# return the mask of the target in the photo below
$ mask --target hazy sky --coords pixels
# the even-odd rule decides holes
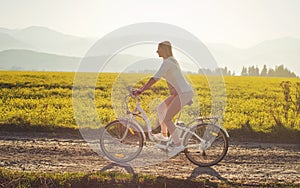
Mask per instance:
[[[89,37],[95,37],[99,38],[108,33],[120,27],[139,22],[162,22],[175,25],[183,28],[194,34],[201,40],[205,42],[216,43],[225,43],[233,45],[237,47],[248,47],[264,40],[288,36],[300,38],[300,0],[202,0],[97,0],[0,0],[0,27],[15,29],[19,29],[34,25],[39,26],[44,26],[68,34]]]

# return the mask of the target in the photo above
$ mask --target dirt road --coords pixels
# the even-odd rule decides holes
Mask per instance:
[[[211,181],[237,182],[251,186],[260,183],[276,183],[294,185],[300,185],[300,149],[299,145],[291,144],[249,143],[231,142],[228,153],[222,162],[215,166],[205,168],[196,166],[189,162],[183,153],[175,157],[157,165],[144,167],[126,168],[114,165],[111,162],[104,159],[91,150],[86,142],[82,139],[68,136],[64,137],[60,136],[38,133],[33,134],[27,133],[26,135],[19,133],[14,134],[8,133],[0,133],[0,167],[22,171],[70,172],[120,171],[130,173],[138,173],[186,179],[191,178],[207,179]]]

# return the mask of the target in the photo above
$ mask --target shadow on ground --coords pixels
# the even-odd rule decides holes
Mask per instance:
[[[225,187],[235,186],[236,184],[227,180],[226,178],[222,177],[220,173],[219,173],[214,169],[210,167],[195,167],[197,168],[193,169],[190,175],[187,179],[177,179],[158,176],[155,181],[152,182],[152,186],[173,187],[197,187],[201,186],[202,187],[217,187],[221,185]],[[106,166],[102,168],[99,172],[103,173],[112,169],[116,168],[121,171],[125,171],[130,174],[133,175],[131,181],[135,182],[139,182],[139,175],[133,171],[135,170],[130,166],[117,164],[115,163],[111,163]],[[206,178],[197,178],[202,175],[208,175],[212,177],[213,180],[215,176],[219,181],[211,181]],[[150,184],[145,183],[147,184],[142,184],[142,187],[148,187]]]

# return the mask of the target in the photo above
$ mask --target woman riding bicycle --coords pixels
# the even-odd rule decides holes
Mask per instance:
[[[176,147],[169,153],[168,152],[169,157],[173,157],[184,149],[184,147],[181,142],[178,135],[175,130],[176,128],[172,120],[175,115],[187,104],[190,103],[194,95],[192,88],[185,79],[183,75],[178,62],[173,56],[171,43],[167,41],[159,43],[157,52],[159,56],[163,58],[163,62],[161,66],[155,75],[143,86],[139,89],[132,92],[136,96],[140,94],[144,91],[148,89],[154,84],[162,77],[166,80],[170,92],[170,96],[165,99],[158,107],[158,116],[159,122],[161,126],[161,133],[155,134],[153,135],[155,139],[162,141],[168,141],[168,129]]]

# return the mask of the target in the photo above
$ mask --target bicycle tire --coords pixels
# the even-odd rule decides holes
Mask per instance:
[[[198,124],[191,130],[201,138],[205,140],[204,136],[205,137],[208,137],[208,134],[212,134],[215,138],[212,142],[210,146],[202,151],[200,148],[201,141],[192,134],[187,134],[184,139],[184,142],[186,146],[190,145],[192,144],[197,146],[199,143],[199,148],[188,148],[188,147],[184,150],[185,154],[189,161],[201,167],[206,167],[215,165],[221,161],[225,156],[227,154],[229,143],[228,138],[225,132],[217,126],[213,124]],[[213,130],[208,130],[211,129]]]
[[[115,120],[106,125],[100,136],[100,145],[101,149],[106,157],[115,162],[120,163],[125,163],[130,161],[137,157],[140,153],[142,151],[144,139],[141,133],[135,124],[129,121],[125,120]],[[130,127],[129,128],[126,136],[122,141],[121,139],[126,131],[126,126]]]

